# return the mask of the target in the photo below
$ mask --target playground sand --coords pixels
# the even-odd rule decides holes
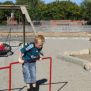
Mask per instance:
[[[89,73],[83,70],[83,68],[78,65],[63,61],[62,59],[57,59],[57,57],[59,54],[63,54],[66,51],[72,50],[71,51],[84,49],[89,48],[91,48],[91,42],[90,42],[86,39],[75,39],[69,38],[65,39],[55,38],[47,38],[45,43],[44,46],[43,50],[45,58],[46,57],[51,56],[52,58],[52,76],[52,91],[85,91],[91,91],[91,85],[90,87],[91,81],[91,73]],[[49,81],[49,62],[50,61],[46,60],[41,62],[42,61],[37,62],[37,80],[41,80],[43,82],[45,80],[47,80],[47,82],[45,82],[45,85],[41,84],[38,91],[48,91],[49,87],[48,83]],[[12,66],[12,89],[15,91],[26,91],[26,86],[23,80],[22,71],[22,65],[18,64]],[[0,67],[7,66],[12,62],[14,62],[18,61],[19,53],[19,47],[13,47],[13,51],[15,51],[14,55],[4,58],[1,57],[0,60]],[[8,70],[9,69],[0,71],[0,82],[3,84],[0,84],[0,90],[3,91],[7,90],[8,88]],[[16,41],[16,44],[14,40],[14,42],[10,43],[14,46],[19,44],[20,42]]]

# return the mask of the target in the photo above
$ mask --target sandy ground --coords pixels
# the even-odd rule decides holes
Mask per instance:
[[[51,56],[53,61],[52,66],[53,70],[52,68],[52,91],[91,91],[91,73],[86,71],[80,66],[76,64],[71,63],[63,61],[61,60],[63,59],[59,59],[56,57],[60,54],[63,55],[65,51],[71,51],[80,50],[84,49],[91,48],[91,42],[86,38],[67,38],[46,38],[46,41],[44,45],[43,51],[44,51],[44,57]],[[39,84],[39,89],[36,91],[48,91],[49,71],[49,60],[43,60],[38,62],[37,63],[37,81],[41,82],[40,86]],[[22,69],[22,68],[21,64],[17,64],[12,66],[12,91],[26,91],[26,86],[23,80]],[[1,57],[0,60],[0,67],[7,66],[12,62],[16,62],[18,60],[19,52],[20,47],[13,47],[14,55],[7,57]],[[0,91],[7,91],[8,89],[8,69],[4,70],[0,70]],[[16,41],[16,43],[14,42],[12,42],[12,45],[17,45],[21,42],[20,41]],[[44,84],[46,85],[43,85]]]

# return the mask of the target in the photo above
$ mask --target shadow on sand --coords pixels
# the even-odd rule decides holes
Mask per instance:
[[[32,91],[39,91],[40,84],[41,85],[49,85],[49,83],[44,83],[47,82],[47,79],[42,79],[37,81],[37,85],[35,89]],[[62,91],[60,90],[64,88],[63,87],[67,85],[68,82],[67,81],[65,82],[58,82],[50,83],[53,85],[62,84],[64,85],[60,85],[62,86],[56,90],[58,91]],[[26,86],[25,86],[24,86],[20,88],[12,88],[11,90],[23,91],[25,87],[26,89]],[[8,91],[10,89],[2,89],[4,90],[0,90],[1,91]]]

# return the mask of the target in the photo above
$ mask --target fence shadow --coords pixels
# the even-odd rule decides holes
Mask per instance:
[[[47,82],[47,79],[42,79],[37,81],[37,85],[34,91],[39,91],[40,85],[49,85],[49,83],[44,83]],[[59,87],[61,88],[59,88],[55,91],[60,91],[69,83],[67,81],[63,82],[54,82],[50,84],[53,85],[64,84]],[[26,87],[27,86],[24,86],[20,88],[12,88],[11,90],[23,91]],[[1,91],[8,91],[10,89],[2,89],[4,90],[0,90]]]

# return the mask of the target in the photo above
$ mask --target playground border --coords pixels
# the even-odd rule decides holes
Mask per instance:
[[[91,63],[90,62],[86,60],[75,57],[70,56],[66,55],[59,55],[56,57],[62,61],[69,62],[70,62],[78,65],[84,67],[84,65]]]

